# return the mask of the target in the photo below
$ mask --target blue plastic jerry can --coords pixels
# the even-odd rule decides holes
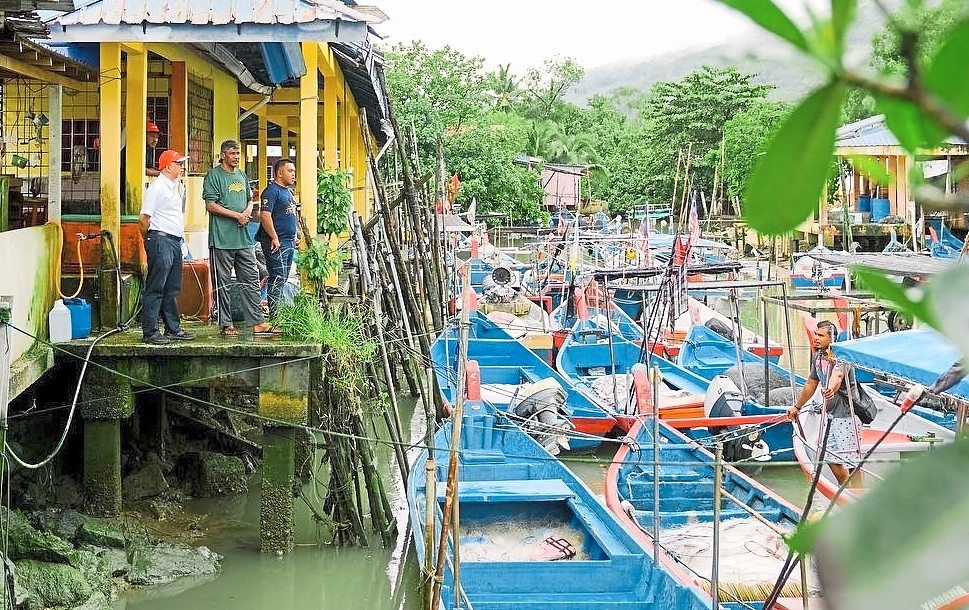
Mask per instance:
[[[91,306],[85,299],[79,298],[74,298],[70,299],[65,299],[64,303],[70,312],[71,316],[71,339],[84,339],[88,337],[91,331],[92,317]]]

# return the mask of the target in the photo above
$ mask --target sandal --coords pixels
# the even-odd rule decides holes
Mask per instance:
[[[282,330],[277,327],[269,324],[261,324],[252,327],[254,336],[277,336],[282,334]],[[261,331],[256,329],[262,327]]]
[[[233,326],[229,326],[221,328],[220,335],[224,337],[235,337],[239,336],[239,331]]]
[[[549,536],[541,542],[538,550],[532,559],[542,561],[572,560],[576,555],[576,550],[570,541],[564,538],[557,538]]]

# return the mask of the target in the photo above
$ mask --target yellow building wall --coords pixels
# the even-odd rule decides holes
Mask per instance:
[[[218,153],[221,142],[230,139],[239,140],[239,98],[237,81],[234,76],[207,59],[182,46],[168,43],[146,44],[146,49],[164,57],[169,60],[185,62],[188,74],[208,82],[213,92],[213,163],[218,163]],[[202,198],[202,183],[205,176],[187,176],[185,180],[186,184],[186,231],[205,231],[208,225],[208,218]],[[193,252],[197,257],[202,253]]]

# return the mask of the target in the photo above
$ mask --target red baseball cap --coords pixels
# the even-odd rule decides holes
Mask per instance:
[[[159,156],[158,163],[158,170],[166,169],[165,168],[172,163],[181,163],[189,158],[173,150],[166,150]]]
[[[154,122],[148,121],[146,129],[147,134],[148,133],[161,133],[159,127]]]

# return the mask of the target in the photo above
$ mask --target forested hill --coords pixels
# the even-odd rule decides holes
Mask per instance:
[[[620,87],[626,87],[648,91],[655,82],[676,81],[703,66],[725,67],[734,66],[747,73],[757,74],[755,82],[777,86],[770,97],[777,100],[792,101],[799,99],[820,82],[820,74],[807,60],[790,49],[789,45],[775,37],[758,29],[740,39],[702,49],[676,52],[639,60],[617,62],[587,69],[584,79],[569,92],[569,100],[581,104],[594,94],[607,94]],[[848,37],[847,48],[870,50],[872,36],[883,28],[883,19],[872,2],[859,2],[858,18]],[[856,58],[866,64],[868,58]]]

